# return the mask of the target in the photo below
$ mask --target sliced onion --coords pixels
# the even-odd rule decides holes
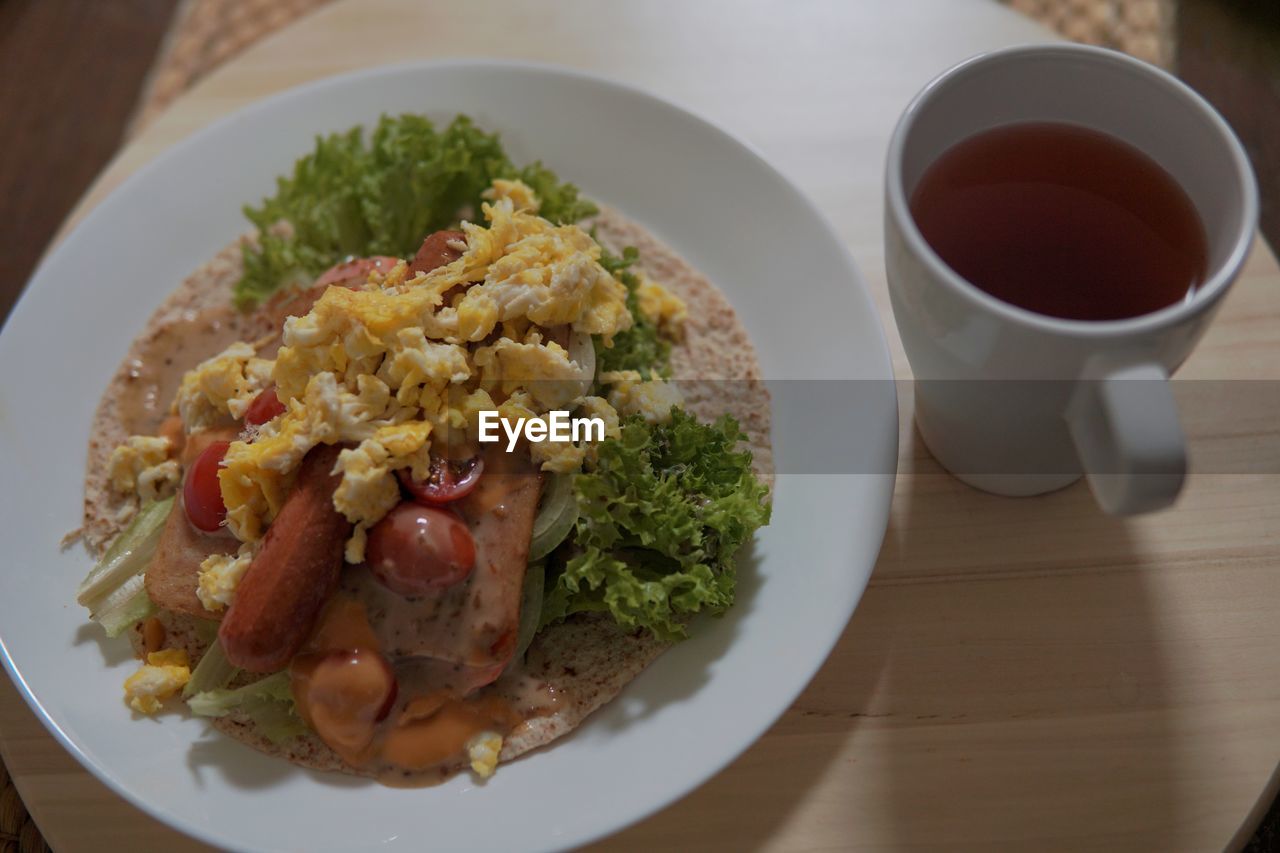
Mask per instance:
[[[154,614],[158,610],[146,592],[144,575],[140,574],[131,577],[100,601],[91,612],[91,619],[103,627],[108,637],[114,638],[130,627]]]
[[[584,396],[590,394],[594,387],[596,370],[596,356],[594,343],[590,335],[582,332],[575,331],[570,333],[567,350],[570,359],[577,365],[579,369],[577,378],[580,384],[580,390],[578,396]]]
[[[528,558],[530,562],[541,559],[550,553],[566,538],[578,519],[579,512],[573,485],[573,476],[565,474],[551,474],[543,495],[540,508],[534,522]]]

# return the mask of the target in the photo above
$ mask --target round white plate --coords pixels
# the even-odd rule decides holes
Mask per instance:
[[[0,620],[5,665],[49,730],[94,774],[145,811],[207,842],[233,848],[281,850],[544,849],[579,844],[618,829],[672,802],[718,771],[759,737],[806,685],[842,631],[864,589],[885,530],[896,458],[897,414],[887,350],[870,299],[847,251],[815,208],[752,150],[703,120],[643,93],[576,72],[492,61],[388,67],[325,80],[259,102],[175,146],[115,191],[43,262],[0,336],[0,516],[6,553]],[[775,447],[779,472],[773,520],[741,567],[740,601],[725,619],[700,622],[694,637],[663,656],[616,700],[568,738],[503,767],[484,786],[463,775],[432,789],[399,790],[339,775],[316,774],[270,759],[178,714],[135,720],[121,699],[121,683],[134,666],[125,640],[107,641],[74,602],[74,589],[92,562],[80,546],[59,552],[58,541],[79,523],[87,433],[95,404],[115,367],[151,311],[184,276],[247,228],[239,208],[264,196],[318,134],[373,121],[383,112],[417,111],[443,120],[464,111],[486,129],[499,130],[515,163],[540,159],[589,194],[647,225],[722,288],[746,322],[768,379],[877,380],[775,385]],[[827,474],[803,457],[812,435],[841,435]]]

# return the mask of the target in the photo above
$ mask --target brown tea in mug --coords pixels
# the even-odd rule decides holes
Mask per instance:
[[[961,277],[999,299],[1044,315],[1077,320],[1112,320],[1142,315],[1186,299],[1205,279],[1208,259],[1207,240],[1203,225],[1186,193],[1164,169],[1138,149],[1104,133],[1068,124],[1034,122],[1005,125],[976,134],[951,147],[928,168],[912,195],[909,209],[929,246]]]

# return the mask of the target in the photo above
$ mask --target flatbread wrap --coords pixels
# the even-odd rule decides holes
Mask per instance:
[[[696,631],[699,614],[722,614],[733,602],[735,560],[770,512],[769,401],[747,333],[721,292],[660,240],[616,210],[587,202],[538,163],[519,171],[496,155],[435,186],[420,180],[410,200],[377,181],[415,168],[387,162],[386,141],[491,150],[498,142],[460,118],[441,134],[419,117],[384,118],[367,149],[358,133],[322,140],[276,197],[249,211],[257,228],[188,276],[151,316],[101,398],[88,444],[83,537],[98,561],[79,598],[108,632],[128,634],[143,663],[125,683],[126,700],[137,714],[193,711],[241,742],[305,766],[371,776],[391,784],[431,783],[468,767],[484,779],[495,766],[563,736],[615,696],[666,648]],[[349,171],[365,169],[356,242],[342,246],[315,214],[353,201],[314,173],[336,156],[324,146],[341,146]],[[600,423],[599,434],[558,440],[551,425],[557,412]],[[527,427],[485,442],[484,417]]]

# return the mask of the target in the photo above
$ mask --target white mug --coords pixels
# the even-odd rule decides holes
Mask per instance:
[[[1075,45],[1039,45],[1000,50],[959,63],[926,86],[908,106],[892,135],[886,173],[886,265],[893,311],[915,379],[916,423],[935,459],[963,481],[984,491],[1013,496],[1040,494],[1067,486],[1085,473],[1101,508],[1112,514],[1144,513],[1173,503],[1186,472],[1186,448],[1168,380],[1200,338],[1244,262],[1252,243],[1258,214],[1257,188],[1246,154],[1227,124],[1201,97],[1167,73],[1114,51]],[[1188,299],[1138,317],[1101,321],[1066,320],[1040,314],[1003,302],[960,277],[932,250],[913,221],[908,201],[926,169],[945,151],[967,137],[996,126],[1025,121],[1078,124],[1130,143],[1162,166],[1187,193],[1206,230],[1209,274]]]

